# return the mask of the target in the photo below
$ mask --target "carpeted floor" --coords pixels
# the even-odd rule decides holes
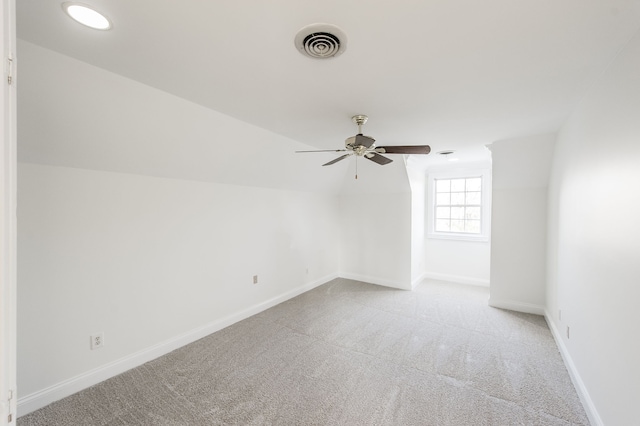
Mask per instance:
[[[18,426],[45,425],[406,425],[589,425],[588,421],[551,334],[543,317],[489,308],[487,289],[430,281],[409,292],[342,279],[338,279],[137,368],[18,419]]]

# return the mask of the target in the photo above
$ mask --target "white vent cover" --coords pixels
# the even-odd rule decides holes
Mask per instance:
[[[326,59],[338,56],[346,50],[346,46],[347,38],[343,31],[334,25],[318,23],[309,25],[301,29],[297,34],[295,38],[295,43],[296,47],[303,55],[317,59]]]

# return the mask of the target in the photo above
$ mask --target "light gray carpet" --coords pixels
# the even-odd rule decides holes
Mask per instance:
[[[487,307],[488,290],[440,282],[425,282],[411,293],[343,279],[338,279],[144,365],[18,419],[18,426],[45,425],[216,425],[221,424],[264,425],[588,425],[588,421],[545,320],[539,316],[511,312]]]

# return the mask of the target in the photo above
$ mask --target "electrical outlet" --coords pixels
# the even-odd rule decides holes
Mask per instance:
[[[253,284],[257,284],[258,282],[258,275],[254,275],[253,278]]]
[[[567,339],[571,338],[570,337],[570,327],[568,326],[566,327],[566,331]]]
[[[104,346],[104,334],[105,333],[101,332],[90,336],[90,349],[93,350],[101,348]]]

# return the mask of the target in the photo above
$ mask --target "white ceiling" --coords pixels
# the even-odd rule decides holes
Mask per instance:
[[[296,0],[253,0],[235,1],[84,0],[113,20],[113,29],[105,32],[92,30],[77,24],[63,13],[60,0],[21,0],[17,2],[19,38],[113,72],[308,145],[324,148],[341,147],[345,138],[356,133],[350,117],[355,114],[368,114],[370,119],[364,130],[383,144],[431,144],[433,151],[476,147],[498,140],[556,131],[593,81],[640,27],[640,0],[427,0],[367,1],[327,0],[311,2]],[[294,46],[293,39],[300,28],[319,21],[339,26],[349,37],[346,53],[331,60],[315,60],[302,56]]]

